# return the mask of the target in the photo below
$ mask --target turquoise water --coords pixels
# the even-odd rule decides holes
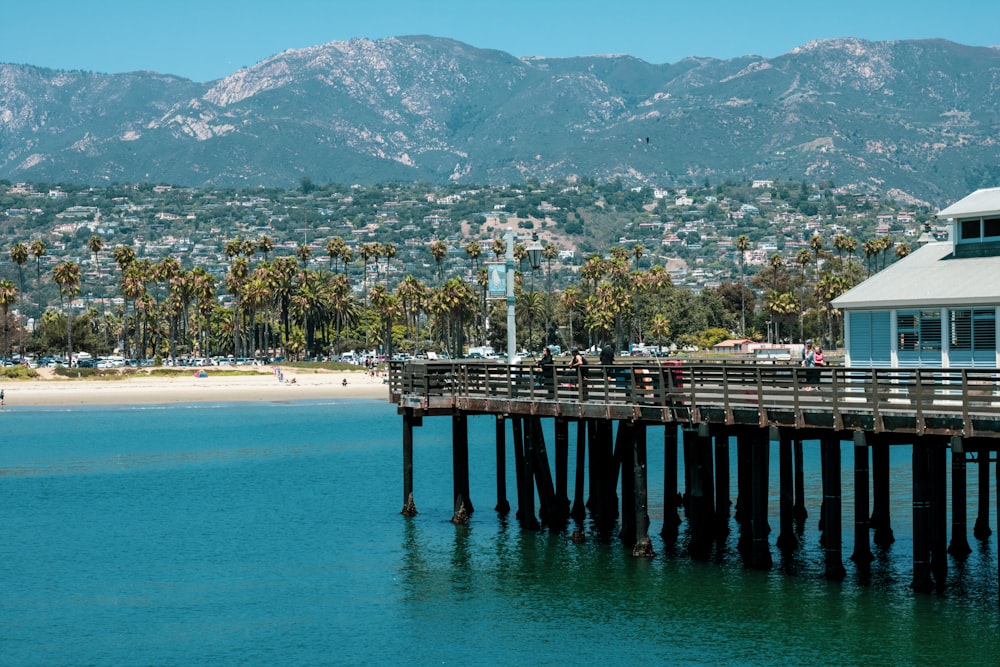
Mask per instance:
[[[653,537],[658,556],[650,561],[628,558],[618,542],[573,544],[562,533],[526,532],[495,514],[493,418],[470,418],[472,493],[477,510],[466,528],[451,525],[450,419],[427,419],[415,433],[415,495],[419,516],[402,518],[401,421],[385,402],[359,400],[276,403],[52,409],[5,408],[0,414],[0,665],[546,664],[619,663],[710,665],[996,664],[1000,648],[996,539],[973,543],[974,553],[964,565],[952,564],[946,592],[920,596],[908,590],[912,566],[907,451],[894,455],[896,545],[877,559],[871,584],[859,583],[850,560],[852,507],[844,506],[846,581],[826,583],[817,538],[819,462],[806,459],[810,517],[799,554],[786,562],[772,546],[776,567],[766,573],[747,571],[735,555],[735,531],[724,556],[711,563],[694,563]],[[650,429],[650,503],[654,534],[662,524],[662,457],[656,429]],[[844,480],[850,480],[850,445],[844,446]],[[772,545],[777,533],[777,500],[772,498]],[[970,498],[975,498],[975,475],[970,471]]]

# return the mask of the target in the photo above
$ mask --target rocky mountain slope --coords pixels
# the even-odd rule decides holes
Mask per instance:
[[[0,64],[0,177],[15,181],[160,182],[184,185],[294,185],[306,177],[317,182],[450,181],[493,184],[583,175],[657,185],[714,182],[726,178],[791,178],[890,191],[932,202],[953,200],[976,188],[1000,184],[1000,49],[963,46],[942,40],[877,42],[848,39],[811,42],[777,58],[690,59],[657,66],[631,57],[520,58],[442,38],[417,36],[372,41],[360,39],[283,52],[215,82],[201,83],[151,71],[114,75]]]

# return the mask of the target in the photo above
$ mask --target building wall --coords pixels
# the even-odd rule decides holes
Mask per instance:
[[[903,368],[1000,368],[1000,341],[997,334],[997,322],[1000,318],[1000,307],[990,306],[957,308],[933,307],[917,309],[853,310],[845,312],[845,363],[851,367],[874,368],[892,367]]]

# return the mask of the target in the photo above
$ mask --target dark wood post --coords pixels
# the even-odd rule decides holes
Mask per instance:
[[[451,522],[458,524],[467,524],[473,509],[472,503],[469,496],[468,428],[466,415],[461,413],[452,416],[453,451],[453,484],[454,512]]]
[[[530,450],[532,457],[532,467],[533,475],[536,481],[540,506],[540,513],[543,521],[550,527],[561,527],[564,521],[564,515],[557,506],[551,471],[549,464],[540,417],[536,416],[527,417],[530,427]]]
[[[943,590],[947,576],[948,562],[947,548],[948,544],[947,535],[947,494],[948,462],[946,441],[934,440],[928,448],[931,486],[931,571],[938,590]]]
[[[990,452],[984,444],[980,443],[977,448],[978,480],[978,511],[973,533],[975,539],[984,540],[990,536],[992,532],[989,521],[990,509]],[[997,465],[997,475],[1000,476],[1000,465]],[[998,489],[998,503],[1000,503],[1000,489]]]
[[[663,466],[664,482],[663,488],[664,506],[664,523],[660,534],[666,543],[671,544],[677,539],[679,526],[681,521],[678,511],[678,427],[670,422],[664,426],[664,462]]]
[[[798,525],[799,529],[801,529],[809,515],[805,505],[804,486],[803,441],[797,438],[794,441],[794,483],[795,495],[793,512],[795,520]]]
[[[780,429],[778,434],[779,448],[779,532],[776,545],[782,552],[786,553],[797,549],[799,545],[798,537],[795,532],[794,495],[793,443],[790,431],[786,429]]]
[[[495,422],[496,444],[496,481],[497,503],[494,510],[503,515],[509,514],[510,506],[507,496],[505,447],[506,435],[506,421],[503,415],[497,414]]]
[[[768,491],[770,443],[765,430],[757,428],[754,432],[752,440],[751,459],[752,482],[751,519],[752,544],[751,551],[751,566],[755,569],[769,569],[773,563],[768,542],[769,525],[768,520]]]
[[[972,552],[967,537],[967,485],[966,456],[963,437],[954,435],[951,439],[952,465],[952,535],[948,553],[957,559],[964,559]]]
[[[751,511],[753,490],[752,463],[752,442],[753,434],[749,427],[741,427],[737,434],[737,498],[735,518],[739,529],[737,546],[740,553],[744,558],[749,559],[751,554],[752,539],[751,530]]]
[[[636,509],[635,471],[635,444],[634,440],[635,424],[623,420],[618,422],[616,442],[616,452],[622,469],[621,482],[621,508],[620,539],[627,548],[632,548],[636,544],[637,526],[635,521]]]
[[[873,508],[870,523],[874,531],[873,540],[875,545],[883,549],[888,548],[895,540],[891,524],[890,499],[890,445],[884,438],[878,437],[871,445],[872,480],[873,492]]]
[[[525,524],[526,492],[525,493],[526,483],[524,477],[525,472],[524,437],[522,426],[522,417],[515,415],[510,415],[510,421],[512,428],[512,443],[514,454],[514,463],[516,484],[517,509],[514,515],[523,528]]]
[[[576,463],[575,476],[574,499],[571,515],[575,521],[582,522],[586,516],[586,512],[584,496],[585,469],[587,446],[587,421],[582,419],[576,422],[577,429],[576,450]]]
[[[866,579],[870,573],[870,565],[874,557],[871,552],[870,541],[869,488],[869,446],[867,434],[862,431],[855,431],[853,441],[855,498],[854,537],[854,552],[850,558],[856,565],[860,574]]]
[[[563,417],[556,417],[554,421],[555,453],[555,493],[556,513],[561,521],[568,516],[570,506],[568,496],[568,465],[569,445],[568,420]]]
[[[923,438],[916,440],[912,447],[913,501],[913,557],[914,561],[911,587],[918,592],[930,592],[933,588],[930,559],[930,538],[931,512],[928,445]]]
[[[821,438],[821,446],[823,489],[822,521],[824,526],[823,541],[825,556],[825,577],[830,580],[841,581],[847,575],[842,560],[841,464],[840,441],[834,436],[827,435]]]
[[[646,427],[644,423],[638,422],[634,424],[632,437],[633,441],[634,511],[634,519],[636,535],[632,555],[638,557],[650,558],[656,556],[648,532],[649,527],[647,481],[647,448]]]
[[[730,531],[729,521],[730,517],[730,473],[729,450],[729,432],[724,428],[719,428],[714,433],[715,451],[715,537],[718,542],[724,542],[728,536]]]
[[[403,415],[403,495],[404,501],[401,513],[405,516],[414,516],[418,513],[414,502],[413,489],[413,429],[420,425],[421,417],[414,416],[412,410],[406,409]]]

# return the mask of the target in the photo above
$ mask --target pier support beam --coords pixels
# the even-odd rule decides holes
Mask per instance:
[[[855,431],[853,439],[855,502],[854,531],[854,552],[850,558],[855,564],[862,578],[867,579],[870,574],[870,564],[874,558],[870,545],[869,483],[869,446],[867,433],[860,431]]]
[[[707,424],[700,424],[697,429],[684,432],[687,454],[687,461],[690,465],[689,507],[689,530],[690,534],[689,551],[693,558],[703,560],[710,556],[714,533],[713,458],[712,442]]]
[[[467,524],[474,509],[470,497],[469,480],[468,429],[467,414],[454,414],[452,418],[453,452],[453,483],[454,513],[451,521],[456,524]]]
[[[825,556],[825,576],[828,580],[837,581],[843,580],[846,574],[842,558],[842,526],[841,455],[839,438],[833,436],[824,436],[821,441],[823,502],[821,519],[823,523],[823,545]]]
[[[746,427],[741,427],[737,433],[737,498],[735,518],[739,528],[737,547],[739,552],[745,559],[749,559],[751,554],[752,538],[751,508],[752,504],[752,445],[753,433]]]
[[[967,489],[966,453],[964,446],[964,439],[960,436],[953,436],[951,440],[952,464],[952,530],[951,541],[948,548],[948,553],[957,559],[965,559],[972,551],[968,541],[967,532]]]
[[[990,511],[990,485],[991,481],[990,470],[990,451],[981,443],[977,448],[978,480],[978,511],[973,533],[976,539],[983,540],[989,537],[992,533],[989,521]],[[1000,465],[997,465],[997,474],[1000,475]],[[1000,502],[1000,493],[998,493],[998,502]]]
[[[912,447],[913,501],[913,578],[910,587],[919,592],[930,592],[933,588],[930,557],[931,545],[931,490],[929,445],[921,438]]]
[[[505,453],[506,447],[506,421],[503,415],[497,414],[495,421],[496,447],[496,484],[497,502],[494,510],[503,515],[509,514],[510,506],[507,496],[506,469],[506,457]]]
[[[643,422],[637,422],[633,428],[633,473],[635,541],[632,552],[633,557],[651,558],[656,555],[649,537],[648,527],[650,523],[648,513],[647,447],[646,426]]]
[[[751,455],[752,483],[751,521],[752,529],[751,568],[764,570],[769,569],[773,563],[768,542],[769,525],[768,518],[768,491],[770,442],[765,431],[758,428],[753,434]]]
[[[938,590],[943,590],[946,580],[948,567],[947,542],[947,490],[948,466],[947,445],[945,441],[934,441],[929,447],[930,458],[929,467],[931,483],[931,520],[932,524],[931,539],[931,570]]]
[[[526,455],[526,438],[529,437],[521,416],[511,416],[515,464],[517,480],[517,492],[518,508],[515,515],[523,529],[538,530],[540,525],[535,514],[535,504],[534,483],[530,457]]]
[[[796,438],[794,441],[794,485],[795,491],[794,510],[794,517],[799,529],[803,527],[808,515],[805,503],[804,482],[803,443],[801,439]]]
[[[793,444],[791,434],[787,429],[780,429],[778,434],[779,448],[779,532],[776,545],[782,552],[787,553],[799,548],[799,542],[795,530],[793,467]]]
[[[531,459],[531,469],[536,483],[542,521],[551,528],[562,528],[564,521],[563,514],[557,507],[553,482],[540,417],[536,416],[531,416],[526,418],[528,425],[526,429],[528,437],[527,442],[528,447],[527,454]]]
[[[730,516],[730,472],[729,449],[729,432],[723,428],[719,428],[714,432],[715,454],[715,538],[718,543],[724,543],[730,532],[729,520]]]
[[[587,445],[587,434],[588,424],[586,420],[577,420],[576,425],[576,458],[574,492],[574,499],[572,508],[570,513],[572,518],[579,523],[585,519],[586,514],[584,489]]]
[[[877,438],[871,444],[872,482],[873,490],[873,507],[870,522],[871,526],[874,530],[873,540],[875,545],[882,549],[888,549],[895,540],[891,524],[890,499],[890,445],[882,438]]]
[[[664,523],[660,534],[667,545],[675,542],[678,536],[678,530],[681,520],[678,511],[678,430],[675,424],[667,423],[664,427],[664,463],[663,467],[664,481],[663,487],[664,509]]]
[[[568,467],[569,443],[568,420],[563,417],[556,417],[554,421],[555,453],[555,508],[556,520],[563,523],[569,515],[570,505],[568,497]]]
[[[635,459],[635,424],[624,420],[619,422],[616,441],[616,458],[620,461],[621,469],[621,519],[619,536],[623,544],[630,549],[634,546],[637,536],[636,509],[636,495],[634,469],[637,463]]]
[[[417,510],[414,502],[413,489],[413,429],[420,426],[422,418],[418,416],[414,416],[412,410],[405,410],[403,416],[403,507],[400,513],[406,516],[416,516]]]

